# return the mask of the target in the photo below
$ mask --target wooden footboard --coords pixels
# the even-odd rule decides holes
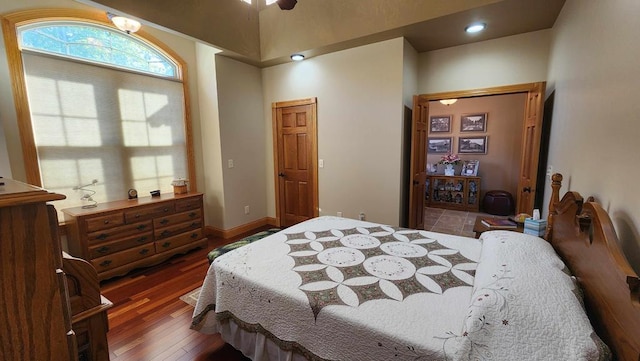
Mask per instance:
[[[585,307],[595,331],[611,349],[617,360],[640,361],[640,279],[631,267],[620,249],[617,236],[611,220],[606,211],[597,203],[590,199],[585,202],[578,192],[568,192],[559,201],[559,191],[562,179],[562,175],[556,174],[553,178],[551,203],[549,209],[548,228],[546,237],[573,273],[584,292]]]

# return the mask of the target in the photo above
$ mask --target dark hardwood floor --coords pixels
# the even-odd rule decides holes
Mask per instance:
[[[195,250],[187,254],[175,257],[157,266],[133,271],[125,276],[103,281],[101,287],[103,294],[115,304],[108,312],[110,330],[107,334],[111,361],[146,361],[150,360],[197,361],[246,361],[243,355],[228,345],[217,335],[205,335],[189,329],[193,308],[178,298],[201,285],[208,269],[207,252],[216,247],[262,230],[261,228],[230,240],[214,239],[209,241],[208,248]]]

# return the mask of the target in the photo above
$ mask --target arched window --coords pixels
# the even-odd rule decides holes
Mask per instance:
[[[73,21],[45,21],[18,27],[18,36],[21,49],[39,52],[126,69],[169,78],[178,78],[177,65],[170,59],[152,46],[130,35],[108,27],[96,24]]]
[[[195,174],[184,79],[185,64],[178,56],[165,46],[141,31],[135,35],[122,33],[104,19],[97,19],[95,14],[76,10],[45,10],[22,12],[5,16],[13,30],[4,32],[14,89],[18,120],[28,182],[67,195],[67,200],[55,202],[58,209],[92,204],[78,187],[88,183],[92,199],[98,202],[126,199],[128,189],[135,188],[142,197],[155,189],[164,193],[172,191],[171,181],[176,178],[189,178],[191,189],[195,190]]]

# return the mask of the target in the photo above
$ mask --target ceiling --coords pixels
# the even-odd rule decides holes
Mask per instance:
[[[222,50],[222,54],[260,67],[269,66],[290,61],[289,56],[293,53],[303,53],[307,58],[388,39],[403,37],[420,53],[465,44],[551,28],[566,0],[300,0],[293,10],[280,10],[277,5],[266,7],[246,4],[239,0],[186,0],[181,2],[172,0],[75,0],[97,7],[129,15],[140,20],[147,25],[157,25],[192,37]],[[469,35],[464,32],[465,25],[478,21],[486,23],[488,28],[480,34]]]

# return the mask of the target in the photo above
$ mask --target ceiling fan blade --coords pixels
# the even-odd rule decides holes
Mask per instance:
[[[285,10],[290,10],[294,8],[297,3],[297,0],[277,0],[278,6],[279,4],[280,9]]]

